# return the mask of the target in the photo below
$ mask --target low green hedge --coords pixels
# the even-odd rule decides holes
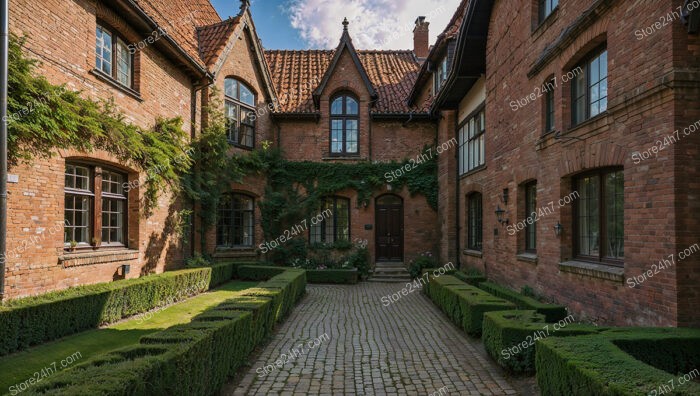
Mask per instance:
[[[254,265],[248,264],[246,265],[241,265],[237,267],[237,277],[242,280],[259,281],[269,279],[277,275],[284,273],[288,268],[284,267],[272,266]]]
[[[232,279],[234,271],[231,264],[218,264],[211,267],[206,267],[176,271],[138,278],[78,287],[28,298],[10,301],[0,307],[0,356],[21,350],[75,333],[117,321],[129,316],[148,311],[162,305],[168,304],[199,293]]]
[[[515,305],[501,298],[492,295],[474,286],[468,285],[451,275],[444,275],[437,277],[430,277],[427,294],[446,314],[451,320],[462,328],[468,334],[477,337],[481,335],[484,312],[510,310],[515,309]]]
[[[258,343],[273,330],[270,318],[279,318],[304,294],[305,275],[303,270],[288,270],[257,286],[252,292],[257,297],[241,296],[228,300],[200,314],[189,323],[175,326],[141,338],[140,345],[125,348],[96,358],[56,374],[27,390],[26,395],[167,395],[180,396],[217,394],[225,382],[241,366]]]
[[[344,284],[357,284],[359,280],[359,274],[357,269],[350,270],[342,269],[329,269],[325,270],[306,270],[307,280],[310,283],[321,283]]]
[[[486,350],[493,359],[510,372],[520,374],[531,374],[535,372],[535,342],[539,339],[549,337],[561,337],[596,333],[606,329],[599,327],[569,323],[565,320],[556,323],[547,323],[544,315],[532,310],[487,312],[484,316],[482,339]]]
[[[469,275],[465,273],[460,271],[455,271],[452,275],[466,283],[474,286],[478,286],[482,282],[488,281],[485,276],[479,274]]]
[[[700,395],[700,385],[697,381],[700,367],[700,329],[664,328],[618,328],[605,331],[598,334],[560,338],[550,338],[538,341],[536,345],[536,358],[537,380],[543,395],[598,395],[602,396],[623,395]],[[694,380],[680,384],[679,377],[694,372]]]
[[[530,310],[534,310],[544,315],[547,322],[551,322],[553,323],[563,319],[568,315],[565,306],[557,305],[543,303],[533,298],[526,296],[507,288],[494,283],[486,281],[478,284],[479,288],[484,290],[489,293],[512,302],[520,309]]]

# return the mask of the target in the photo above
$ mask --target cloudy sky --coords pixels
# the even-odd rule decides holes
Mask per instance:
[[[460,0],[252,0],[252,10],[257,30],[266,49],[303,49],[314,48],[331,49],[336,47],[342,31],[342,21],[345,16],[350,22],[349,30],[357,49],[409,49],[413,48],[412,33],[414,21],[419,16],[426,16],[430,23],[431,43],[446,26],[459,4]],[[240,4],[238,0],[211,0],[223,18],[237,14]]]

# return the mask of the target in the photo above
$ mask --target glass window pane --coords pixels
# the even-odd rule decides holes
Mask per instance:
[[[242,83],[239,82],[238,85],[239,85],[240,93],[240,101],[251,106],[255,106],[254,96],[252,92],[247,86]]]
[[[237,99],[238,99],[238,82],[234,79],[229,78],[225,80],[225,95],[232,98]]]
[[[112,73],[112,38],[110,33],[102,27],[98,25],[96,29],[96,68],[105,73],[111,75]]]
[[[128,87],[131,87],[132,63],[132,57],[130,52],[126,44],[121,40],[117,40],[117,73],[116,78],[118,82]]]
[[[356,100],[350,97],[346,97],[346,114],[349,115],[355,115],[359,114],[359,108],[358,104]]]
[[[331,109],[331,114],[334,115],[342,115],[343,113],[343,97],[339,97],[332,102]]]

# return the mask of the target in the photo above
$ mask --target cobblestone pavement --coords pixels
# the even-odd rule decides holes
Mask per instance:
[[[381,297],[400,291],[405,284],[365,283],[352,286],[334,286],[308,285],[308,293],[282,325],[276,329],[275,335],[237,384],[230,384],[222,393],[226,395],[444,395],[509,395],[518,394],[504,377],[500,368],[485,355],[479,341],[470,339],[456,327],[417,289],[388,306],[382,303]],[[289,360],[281,369],[274,365],[279,359]],[[267,365],[268,375],[263,371]]]

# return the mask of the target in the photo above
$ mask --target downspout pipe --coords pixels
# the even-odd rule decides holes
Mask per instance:
[[[0,302],[3,301],[5,293],[5,280],[7,244],[7,179],[8,169],[7,148],[8,144],[7,123],[8,87],[8,72],[9,24],[9,0],[0,0]]]

